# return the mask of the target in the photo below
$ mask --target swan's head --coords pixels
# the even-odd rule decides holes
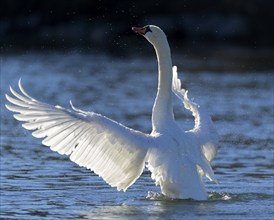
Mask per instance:
[[[164,32],[158,27],[154,25],[147,25],[143,27],[132,27],[132,29],[133,31],[142,35],[148,40],[151,44],[156,45],[160,43],[164,40],[166,40],[166,36]]]

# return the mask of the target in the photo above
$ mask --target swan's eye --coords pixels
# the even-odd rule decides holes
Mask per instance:
[[[145,34],[148,32],[152,32],[152,31],[149,25],[147,26],[145,26]]]

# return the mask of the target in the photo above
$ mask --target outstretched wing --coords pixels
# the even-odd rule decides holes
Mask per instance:
[[[217,152],[218,135],[214,127],[210,116],[205,109],[204,109],[195,103],[189,100],[188,95],[188,91],[184,90],[186,89],[181,88],[181,83],[180,79],[178,79],[177,67],[175,65],[173,68],[173,82],[172,89],[174,93],[178,98],[182,100],[183,103],[185,108],[192,112],[193,117],[194,115],[195,121],[195,125],[193,129],[189,131],[195,135],[199,141],[200,144],[202,148],[204,155],[209,162],[213,160]]]
[[[31,134],[35,137],[44,139],[42,143],[61,154],[70,155],[70,159],[79,165],[87,168],[99,175],[109,184],[113,187],[117,187],[118,190],[125,190],[136,181],[143,171],[146,155],[150,140],[150,136],[145,134],[128,128],[104,116],[91,112],[85,112],[77,109],[71,104],[72,108],[71,110],[63,108],[59,106],[52,106],[38,101],[34,99],[25,92],[19,80],[20,95],[10,87],[11,92],[14,97],[6,95],[7,100],[14,105],[6,105],[7,109],[20,114],[13,114],[17,120],[26,122],[22,126],[29,130],[36,130]]]

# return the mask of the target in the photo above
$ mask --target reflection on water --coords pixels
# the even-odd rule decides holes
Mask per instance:
[[[205,180],[210,199],[204,202],[145,198],[148,191],[159,192],[159,188],[155,186],[148,171],[144,172],[140,179],[124,193],[109,187],[101,178],[69,161],[65,156],[61,156],[41,145],[40,141],[32,137],[29,132],[22,129],[20,125],[4,107],[4,93],[8,93],[8,84],[15,85],[20,77],[27,92],[42,101],[68,107],[70,99],[76,107],[101,113],[128,126],[148,133],[151,128],[151,111],[157,86],[156,59],[120,59],[102,56],[71,54],[67,55],[51,53],[19,56],[11,55],[2,58],[1,77],[1,195],[1,218],[22,219],[58,218],[65,219],[195,219],[232,219],[249,218],[272,219],[273,209],[273,107],[273,72],[251,72],[247,73],[227,72],[204,72],[188,73],[180,72],[180,77],[189,91],[190,97],[195,97],[195,101],[204,106],[212,113],[213,119],[221,138],[219,152],[213,165],[219,184],[214,184]],[[176,120],[185,129],[190,129],[193,125],[193,119],[190,113],[184,110],[180,102],[174,98]]]
[[[228,196],[226,195],[215,195],[215,198],[216,199],[204,202],[199,202],[191,200],[175,200],[165,199],[153,201],[146,199],[132,199],[136,201],[133,201],[124,203],[120,205],[104,206],[95,207],[90,210],[79,211],[79,215],[86,219],[180,219],[184,216],[188,218],[202,216],[206,213],[208,217],[210,213],[214,213],[216,204],[215,202],[221,202],[227,200]],[[220,197],[217,200],[216,197]]]

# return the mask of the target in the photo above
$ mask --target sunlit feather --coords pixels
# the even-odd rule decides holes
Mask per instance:
[[[210,163],[216,155],[217,134],[213,126],[210,116],[200,107],[195,103],[189,100],[187,91],[181,87],[181,82],[178,78],[177,67],[173,67],[173,77],[172,73],[172,65],[169,46],[165,35],[160,28],[152,25],[142,28],[132,28],[136,32],[142,34],[155,48],[158,61],[159,71],[158,90],[152,113],[152,134],[146,134],[129,128],[97,113],[84,111],[76,108],[70,100],[71,109],[51,105],[38,101],[27,94],[22,85],[20,79],[18,85],[20,93],[10,87],[11,95],[5,95],[10,104],[6,105],[7,109],[15,113],[13,117],[22,122],[25,129],[32,130],[33,137],[43,138],[42,143],[60,154],[68,155],[71,160],[77,164],[93,171],[100,176],[111,186],[124,191],[136,181],[142,173],[146,162],[148,168],[152,173],[151,177],[155,181],[156,185],[160,185],[162,193],[168,197],[185,199],[190,198],[200,200],[208,199],[201,177],[203,175],[216,182]],[[182,131],[174,119],[172,107],[172,91],[182,100],[184,107],[192,112],[195,120],[195,127],[189,131]],[[144,30],[149,27],[149,31]]]

